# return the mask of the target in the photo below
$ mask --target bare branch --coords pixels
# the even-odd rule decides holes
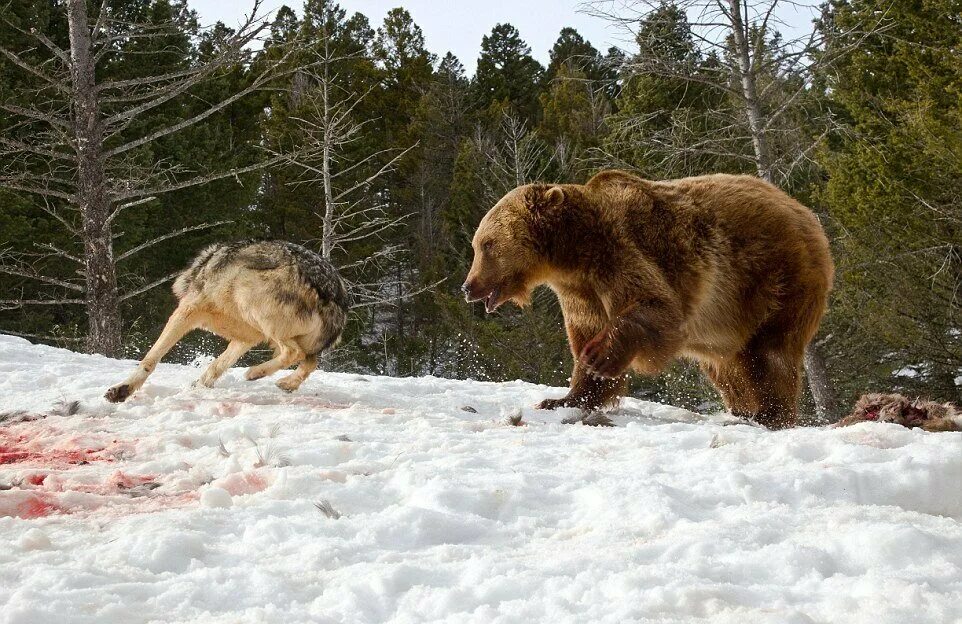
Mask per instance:
[[[61,280],[40,274],[33,271],[29,271],[12,267],[0,266],[0,273],[15,276],[22,277],[48,284],[60,286],[74,291],[83,292],[84,288],[77,284]]]
[[[427,292],[432,291],[445,282],[449,278],[443,278],[435,282],[424,286],[415,290],[407,290],[399,295],[385,296],[375,296],[369,295],[362,289],[360,293],[356,293],[355,296],[360,298],[361,302],[356,302],[352,305],[352,309],[360,309],[375,306],[395,306],[404,301],[410,300],[414,297]],[[391,286],[410,286],[405,282],[396,282]]]
[[[415,144],[405,149],[399,153],[382,166],[378,171],[363,180],[340,192],[334,196],[335,201],[339,201],[346,196],[355,191],[370,184],[376,179],[385,173],[392,170],[399,160],[418,145],[416,142]]]
[[[9,176],[0,176],[0,187],[6,188],[10,190],[35,194],[48,197],[53,197],[73,202],[75,198],[72,194],[52,189],[33,186],[22,183],[20,178]]]
[[[62,93],[70,93],[70,89],[66,80],[60,80],[53,78],[42,71],[38,68],[22,59],[16,54],[4,47],[0,47],[0,53],[7,58],[14,64]]]
[[[0,311],[16,309],[29,305],[59,305],[82,304],[87,302],[83,299],[24,299],[0,300]]]
[[[272,71],[266,70],[247,87],[208,107],[200,113],[176,123],[163,127],[140,138],[120,145],[107,151],[105,157],[110,158],[146,144],[194,125],[262,87],[270,81],[275,79],[279,76]],[[132,111],[117,114],[107,120],[109,121],[131,120],[130,112],[136,115],[162,103],[158,98],[136,108]],[[183,92],[187,87],[173,91],[163,96],[163,101],[169,100]]]
[[[107,220],[108,225],[114,221],[114,220],[122,211],[132,207],[153,201],[157,199],[156,195],[148,195],[148,196],[118,205],[109,216]]]
[[[84,264],[82,259],[50,243],[34,243],[34,246],[40,249],[46,249],[49,253],[45,254],[44,257],[55,256],[65,258],[81,265]]]
[[[234,222],[225,220],[212,223],[207,223],[183,228],[152,239],[121,254],[116,259],[117,263],[150,247],[161,242],[172,238],[177,237],[189,232],[213,228],[213,227]]]
[[[27,152],[52,158],[74,162],[76,158],[75,154],[57,151],[56,149],[48,148],[41,146],[29,144],[18,140],[0,136],[0,144],[8,146],[11,150],[3,150],[0,154],[12,154],[18,152]]]
[[[100,42],[99,34],[105,27],[108,17],[108,0],[102,0],[98,13],[96,22],[91,30],[91,38],[95,44]]]
[[[200,176],[154,188],[128,191],[118,194],[117,199],[122,200],[148,196],[155,196],[190,187],[204,184],[221,179],[232,177],[236,178],[247,173],[267,168],[289,159],[291,157],[283,154],[254,164],[207,175]],[[127,206],[134,205],[134,201],[125,205]]]
[[[67,129],[70,125],[69,119],[64,116],[59,116],[46,112],[34,109],[29,109],[6,103],[2,103],[0,108],[13,114],[49,123],[52,126],[62,129]]]
[[[178,270],[154,281],[134,291],[122,295],[119,299],[122,302],[146,292],[176,278],[183,270]]]

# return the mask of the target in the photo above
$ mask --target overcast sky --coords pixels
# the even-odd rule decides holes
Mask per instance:
[[[428,49],[440,57],[450,50],[461,60],[469,74],[473,73],[482,38],[498,23],[508,22],[516,27],[538,60],[547,65],[549,51],[563,26],[573,26],[598,49],[605,51],[609,46],[630,47],[624,40],[624,35],[603,20],[578,12],[583,0],[342,0],[339,4],[349,12],[361,12],[369,18],[374,29],[379,26],[388,10],[398,6],[406,8],[423,31]],[[208,25],[219,20],[230,26],[236,25],[245,11],[249,10],[251,2],[243,0],[190,0],[189,5],[197,11],[203,24]],[[811,10],[798,10],[787,5],[782,17],[789,24],[806,27],[812,18]],[[286,3],[282,0],[264,0],[265,10],[274,10]],[[287,4],[300,14],[301,0],[288,0]]]

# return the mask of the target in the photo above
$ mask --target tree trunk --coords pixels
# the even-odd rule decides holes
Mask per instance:
[[[759,103],[748,25],[742,14],[744,0],[728,0],[733,38],[736,48],[739,75],[745,112],[751,134],[758,176],[769,182],[774,184],[774,173],[765,133],[765,118]],[[815,404],[817,417],[821,420],[827,420],[834,416],[837,408],[833,383],[829,377],[824,359],[813,343],[805,351],[804,366],[809,388]]]
[[[838,407],[834,392],[834,385],[829,375],[824,359],[819,352],[814,342],[807,347],[804,358],[804,366],[809,387],[815,404],[817,420],[823,423],[830,422],[838,416],[837,411]]]
[[[770,156],[765,135],[764,118],[758,100],[754,69],[751,57],[750,41],[746,23],[741,16],[742,0],[729,0],[731,16],[733,38],[736,46],[736,51],[745,110],[752,138],[753,148],[756,155],[756,164],[759,177],[769,182],[773,182],[773,175]]]
[[[109,218],[111,206],[107,190],[103,149],[103,128],[96,91],[94,61],[85,0],[69,0],[67,8],[68,12],[73,102],[73,128],[78,159],[78,201],[82,217],[82,230],[86,287],[86,307],[88,322],[87,350],[113,357],[121,355],[121,321],[111,229]]]

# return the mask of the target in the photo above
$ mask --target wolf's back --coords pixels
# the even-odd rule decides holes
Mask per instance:
[[[189,292],[202,290],[209,282],[218,278],[230,268],[257,271],[268,271],[284,268],[292,269],[302,284],[313,290],[321,302],[330,302],[346,311],[352,305],[345,283],[331,263],[315,253],[299,245],[285,241],[259,240],[254,239],[230,243],[218,243],[208,246],[197,255],[189,267],[180,274],[173,284],[173,291],[178,298],[182,298]]]
[[[324,351],[337,342],[344,328],[351,302],[345,283],[331,263],[315,253],[299,245],[284,241],[246,240],[237,242],[214,244],[201,251],[187,269],[182,272],[173,284],[173,291],[180,300],[189,297],[229,315],[238,315],[255,324],[267,315],[275,319],[274,323],[285,323],[284,318],[306,322],[316,319],[325,329],[319,333],[315,352]]]

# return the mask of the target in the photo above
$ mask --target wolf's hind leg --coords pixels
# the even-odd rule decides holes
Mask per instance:
[[[282,342],[277,340],[277,350],[273,359],[256,366],[249,368],[245,376],[247,380],[256,380],[270,375],[278,371],[304,359],[306,354],[297,343],[291,340],[286,340]]]
[[[232,366],[255,345],[247,342],[236,340],[232,340],[222,354],[210,364],[195,384],[204,387],[210,387]]]
[[[295,371],[279,380],[276,384],[278,387],[287,392],[294,392],[307,378],[317,368],[318,360],[316,355],[307,355],[300,363]]]
[[[172,314],[160,336],[128,379],[122,383],[109,388],[104,397],[111,402],[122,402],[142,386],[147,377],[151,374],[165,354],[187,333],[199,326],[195,309],[191,306],[181,304]]]

